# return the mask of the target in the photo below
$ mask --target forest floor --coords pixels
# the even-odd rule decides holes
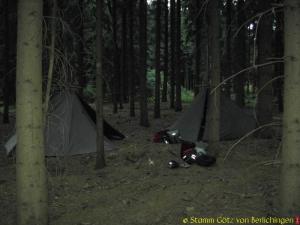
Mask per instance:
[[[225,219],[229,217],[231,224],[240,224],[239,218],[278,216],[278,197],[280,166],[277,159],[279,150],[279,141],[274,138],[267,140],[250,138],[242,142],[234,148],[225,161],[224,158],[233,142],[223,142],[214,150],[218,152],[217,164],[207,168],[194,165],[188,168],[168,169],[167,164],[170,159],[178,159],[172,154],[179,155],[179,145],[154,144],[150,141],[154,133],[168,126],[181,115],[168,109],[167,105],[162,106],[162,119],[153,120],[150,110],[151,125],[148,129],[138,126],[139,118],[129,118],[126,104],[124,109],[117,114],[112,114],[110,105],[105,107],[106,119],[115,127],[125,134],[127,138],[122,141],[115,142],[120,149],[106,156],[107,167],[98,171],[94,169],[96,155],[92,154],[57,159],[53,158],[47,158],[49,198],[49,215],[50,225],[169,225],[184,224],[184,218],[188,218],[191,223],[194,216],[199,219],[193,223],[211,224],[228,223]],[[0,225],[14,225],[16,221],[16,180],[14,159],[6,159],[3,147],[1,147],[0,153]],[[12,130],[14,124],[6,125],[0,124],[1,144]]]

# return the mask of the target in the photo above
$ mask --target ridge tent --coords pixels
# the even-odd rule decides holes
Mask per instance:
[[[55,95],[50,99],[48,116],[45,131],[45,156],[56,156],[75,155],[96,152],[96,113],[89,105],[72,92],[65,91]],[[105,137],[104,144],[105,150],[109,151],[117,148],[109,139],[118,140],[125,138],[124,135],[112,127],[104,120],[104,133]],[[13,150],[17,143],[17,138],[15,133],[5,144],[6,153],[8,154]]]
[[[199,141],[207,141],[208,137],[208,130],[210,126],[210,122],[207,120],[207,116],[208,102],[210,101],[210,97],[207,88],[203,88],[196,97],[189,107],[177,121],[167,129],[171,131],[178,130],[180,136],[182,140],[195,143]],[[239,138],[246,134],[252,130],[256,128],[256,121],[253,115],[250,114],[243,109],[239,107],[231,100],[221,95],[220,106],[220,140],[227,140]]]

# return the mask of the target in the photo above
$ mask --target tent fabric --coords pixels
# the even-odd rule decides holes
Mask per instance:
[[[50,101],[49,108],[48,117],[45,130],[45,156],[61,156],[82,154],[96,152],[96,124],[89,115],[76,94],[71,92],[63,92],[52,97]],[[6,151],[8,154],[16,146],[17,140],[16,135],[13,135],[5,145]],[[105,138],[104,144],[105,150],[109,151],[117,148],[108,138]],[[122,133],[118,132],[117,135]],[[110,128],[111,126],[107,123]]]
[[[210,126],[209,122],[205,116],[206,110],[208,109],[207,105],[205,101],[209,101],[210,97],[207,88],[201,90],[189,107],[177,121],[167,129],[172,130],[178,130],[180,135],[183,140],[196,143],[200,140],[207,141],[208,137],[208,130]],[[221,95],[220,118],[220,140],[229,140],[239,138],[246,134],[252,130],[256,128],[256,121],[253,115],[249,115],[246,111],[239,107],[231,100]],[[200,133],[201,129],[204,133],[201,135]],[[205,120],[205,123],[202,121]]]
[[[120,132],[114,128],[104,120],[103,123],[104,136],[105,136],[110,139],[115,140],[121,140],[125,138],[125,136]],[[96,122],[96,113],[94,109],[86,102],[78,96],[78,98],[85,109],[89,116],[92,120],[95,124]]]

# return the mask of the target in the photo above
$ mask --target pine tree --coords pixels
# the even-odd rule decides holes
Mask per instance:
[[[170,108],[174,108],[175,104],[175,50],[176,44],[175,46],[176,36],[175,28],[176,23],[175,18],[175,11],[176,9],[175,0],[170,0]]]
[[[3,12],[4,18],[4,24],[6,31],[4,34],[4,43],[5,47],[4,54],[6,54],[4,57],[4,72],[3,93],[4,107],[3,112],[3,123],[9,123],[9,114],[10,94],[10,75],[11,77],[10,68],[10,61],[9,63],[10,55],[10,36],[11,30],[9,22],[9,15],[10,7],[9,0],[5,0],[4,5],[4,14]]]
[[[130,57],[128,58],[129,62],[128,61],[129,68],[128,66],[129,86],[129,96],[130,112],[130,116],[133,117],[135,116],[135,86],[136,82],[135,67],[135,58],[134,39],[134,12],[136,1],[134,0],[130,0],[128,5],[129,9],[128,15],[129,17],[129,45],[128,49]]]
[[[103,55],[102,57],[103,51],[103,43],[102,36],[103,30],[102,32],[103,26],[102,28],[103,12],[103,0],[97,0],[96,3],[96,105],[97,127],[97,150],[96,165],[96,169],[100,169],[104,167],[105,167],[104,145],[103,124],[103,62],[102,64]]]
[[[226,0],[226,36],[225,40],[226,44],[225,43],[226,49],[226,59],[223,61],[225,62],[224,69],[226,78],[232,74],[232,54],[231,50],[232,50],[231,46],[232,34],[232,0]],[[227,96],[230,96],[231,82],[227,82],[226,88],[226,92]]]
[[[219,19],[218,0],[212,0],[208,3],[209,19],[209,62],[210,60],[209,74],[211,81],[211,89],[214,89],[220,82],[220,58],[219,29]],[[212,92],[209,97],[208,112],[208,120],[210,120],[211,127],[209,127],[208,136],[209,142],[213,144],[219,141],[220,137],[219,133],[220,125],[220,92],[219,87]]]
[[[168,85],[169,73],[169,12],[168,5],[169,1],[167,0],[165,0],[164,9],[164,50],[164,76],[163,83],[162,98],[162,102],[167,102]]]
[[[299,146],[300,140],[300,102],[298,98],[300,98],[300,69],[299,65],[300,61],[300,41],[299,43],[300,35],[300,6],[298,0],[286,0],[284,3],[284,14],[285,19],[284,30],[284,42],[285,52],[284,50],[285,68],[284,95],[283,135],[282,143],[281,192],[281,212],[282,216],[292,216],[299,215],[300,203],[300,155],[300,150]]]
[[[114,69],[113,74],[113,84],[112,91],[113,109],[113,113],[117,113],[118,111],[118,100],[119,94],[118,96],[119,90],[119,58],[118,39],[118,33],[117,14],[117,0],[112,0],[112,10],[111,14],[112,18],[112,23],[113,43],[113,65]]]
[[[176,63],[175,68],[175,78],[176,90],[175,107],[175,111],[180,111],[182,110],[181,91],[182,76],[181,69],[181,63],[182,65],[181,58],[182,60],[181,55],[181,0],[177,0],[176,9],[176,33],[175,50],[175,59]]]
[[[17,217],[18,225],[30,225],[35,224],[44,225],[48,225],[48,208],[46,174],[44,150],[42,96],[42,20],[43,0],[19,0],[18,5],[18,23],[17,46],[17,73],[16,120],[17,144],[16,157],[17,203]]]
[[[195,26],[195,60],[194,64],[195,68],[194,83],[194,94],[196,95],[198,94],[200,89],[200,85],[201,59],[201,16],[198,14],[201,6],[200,3],[203,1],[198,0],[194,0],[194,6],[196,10],[194,16],[196,21]]]
[[[155,94],[154,113],[154,118],[160,118],[160,83],[161,85],[160,71],[161,67],[160,62],[160,56],[161,30],[161,0],[157,0],[156,4],[156,19],[155,17],[156,23],[156,39],[155,58]]]
[[[150,126],[149,125],[148,115],[147,92],[147,39],[147,2],[144,0],[140,0],[139,3],[139,33],[140,31],[139,38],[139,49],[140,53],[139,55],[140,59],[139,64],[139,81],[140,87],[139,85],[140,103],[140,125],[146,127]]]

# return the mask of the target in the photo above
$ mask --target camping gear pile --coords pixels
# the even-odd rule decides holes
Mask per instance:
[[[201,166],[209,166],[213,165],[216,161],[215,157],[211,156],[206,153],[205,148],[207,147],[207,143],[201,142],[201,146],[196,146],[196,144],[182,140],[182,139],[178,131],[179,130],[168,131],[170,130],[164,130],[159,132],[158,132],[154,135],[153,142],[158,143],[172,144],[181,143],[181,145],[180,158],[186,163],[190,165],[193,164],[197,164]],[[174,160],[172,160],[168,162],[168,167],[172,169],[174,168],[181,167],[188,167],[186,166],[181,166],[181,164]]]
[[[210,96],[208,92],[208,88],[203,88],[196,97],[189,107],[176,122],[166,129],[155,134],[152,142],[170,144],[181,143],[180,158],[190,164],[197,164],[203,166],[209,166],[214,164],[216,160],[214,157],[208,155],[206,152],[209,130],[211,126],[210,121],[207,116],[208,104],[210,100]],[[239,138],[245,135],[256,128],[256,121],[254,115],[239,107],[231,100],[221,94],[220,117],[220,140],[230,140]]]

